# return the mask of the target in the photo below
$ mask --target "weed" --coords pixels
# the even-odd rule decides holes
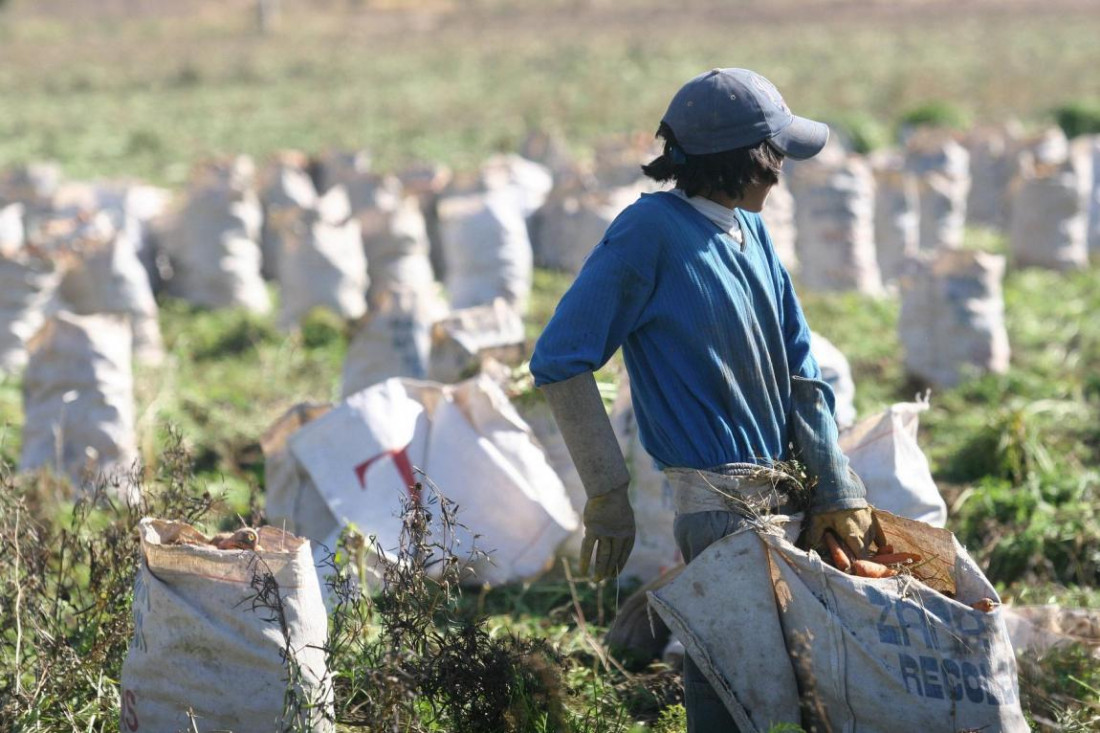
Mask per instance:
[[[1100,133],[1100,100],[1075,101],[1060,106],[1053,110],[1053,115],[1057,123],[1065,133],[1067,137],[1072,138],[1083,135]]]

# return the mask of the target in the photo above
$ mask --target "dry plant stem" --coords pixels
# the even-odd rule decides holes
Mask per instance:
[[[16,625],[16,635],[14,655],[15,679],[15,695],[21,694],[21,665],[22,629],[21,609],[22,601],[22,584],[20,580],[20,571],[21,551],[17,541],[15,545],[14,574],[13,581],[16,591],[14,607],[14,617]],[[21,513],[18,505],[15,512],[15,538],[19,537]]]
[[[576,589],[575,582],[573,578],[566,559],[562,557],[562,563],[566,579],[569,586],[575,615],[578,625],[578,629],[587,643],[591,647],[603,666],[605,671],[610,673],[613,667],[629,680],[633,677],[621,664],[607,653],[606,649],[592,636],[588,629],[584,614],[580,604]]]

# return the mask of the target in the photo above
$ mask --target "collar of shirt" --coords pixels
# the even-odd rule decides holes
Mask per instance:
[[[674,188],[671,192],[687,202],[722,230],[731,236],[738,245],[743,245],[743,237],[735,209],[728,208],[701,196],[688,197],[682,189]]]

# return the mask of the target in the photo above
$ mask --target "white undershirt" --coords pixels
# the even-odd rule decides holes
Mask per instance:
[[[701,196],[688,197],[682,189],[674,188],[671,192],[687,202],[721,229],[729,234],[739,245],[743,243],[743,238],[739,222],[737,218],[735,209],[728,208],[711,200]]]

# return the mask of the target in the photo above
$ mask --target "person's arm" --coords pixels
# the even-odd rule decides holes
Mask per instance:
[[[628,499],[629,473],[592,374],[606,362],[636,326],[652,291],[652,279],[643,272],[651,257],[647,241],[630,236],[618,221],[589,257],[571,288],[567,291],[536,344],[530,367],[538,387],[547,399],[588,496],[583,515],[585,534],[581,551],[581,574],[588,574],[590,564],[595,579],[615,577],[621,572],[632,550],[635,534],[634,516]],[[637,254],[628,261],[623,252]]]

